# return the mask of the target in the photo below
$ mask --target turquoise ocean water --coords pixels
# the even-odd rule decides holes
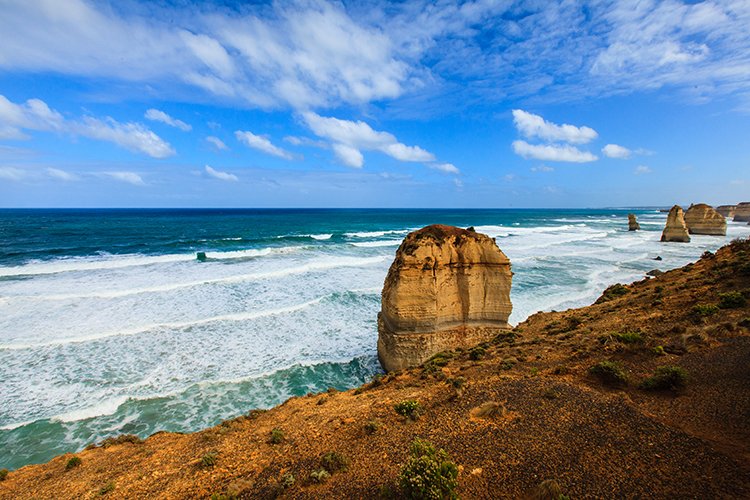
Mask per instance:
[[[748,225],[730,223],[727,237],[695,236],[690,244],[661,244],[658,239],[667,214],[635,209],[644,231],[627,232],[627,210],[0,210],[0,450],[0,469],[41,462],[114,434],[131,433],[144,437],[160,430],[188,432],[203,428],[254,409],[273,406],[294,395],[357,386],[380,371],[376,356],[376,320],[382,284],[397,247],[407,232],[431,223],[471,226],[494,237],[513,265],[513,325],[539,310],[562,309],[590,304],[609,284],[640,279],[647,270],[676,268],[750,231]],[[197,251],[207,252],[207,262],[196,261]]]

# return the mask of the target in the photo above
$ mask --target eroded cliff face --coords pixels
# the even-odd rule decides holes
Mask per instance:
[[[690,234],[712,235],[722,236],[726,235],[727,226],[725,217],[710,206],[705,203],[691,205],[684,215],[685,222]]]
[[[734,217],[736,209],[736,205],[721,205],[716,208],[716,211],[720,213],[723,216],[728,219],[730,219]]]
[[[679,205],[675,205],[669,212],[666,224],[661,237],[661,242],[690,242],[690,238],[688,232],[684,217],[684,211]]]
[[[734,216],[733,221],[738,222],[746,222],[750,221],[750,202],[744,202],[738,204]]]
[[[421,364],[438,352],[459,348],[467,348],[495,337],[501,330],[509,328],[508,321],[512,308],[510,300],[511,276],[510,261],[497,246],[493,239],[485,235],[451,226],[432,225],[409,234],[398,249],[385,281],[382,297],[382,308],[378,318],[378,353],[381,364],[388,372]]]

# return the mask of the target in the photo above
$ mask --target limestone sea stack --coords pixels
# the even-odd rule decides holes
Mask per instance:
[[[689,234],[711,235],[722,236],[726,235],[727,224],[724,216],[707,204],[700,203],[691,205],[685,213],[684,217],[688,230]]]
[[[635,214],[628,214],[628,229],[629,231],[633,231],[640,230],[641,229]]]
[[[728,219],[730,219],[734,217],[736,209],[736,205],[721,205],[716,208],[716,211],[720,213],[723,216]]]
[[[666,224],[661,237],[661,242],[690,242],[690,239],[684,217],[684,210],[678,205],[676,205],[671,208],[668,215]]]
[[[493,239],[483,234],[447,225],[431,225],[407,235],[397,251],[384,283],[381,311],[378,316],[378,357],[384,370],[391,371],[419,365],[438,352],[460,348],[467,348],[493,338],[502,330],[510,328],[507,321],[511,313],[510,289],[512,276],[510,262]]]
[[[738,204],[734,216],[733,221],[738,222],[750,222],[750,202],[744,202]]]

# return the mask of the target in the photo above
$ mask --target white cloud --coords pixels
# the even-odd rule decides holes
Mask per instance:
[[[116,171],[112,172],[101,172],[96,175],[104,176],[123,182],[137,186],[144,186],[145,183],[139,174],[133,172],[123,171]]]
[[[4,167],[0,166],[0,179],[3,179],[11,181],[19,181],[26,177],[26,172],[20,169],[12,167]]]
[[[579,163],[591,162],[597,160],[598,157],[589,152],[582,151],[575,147],[568,145],[533,145],[521,140],[512,142],[512,146],[515,153],[527,159],[531,158],[546,161],[570,162]]]
[[[312,112],[305,112],[302,116],[306,124],[316,135],[332,142],[332,149],[339,160],[345,165],[357,168],[363,167],[364,159],[361,151],[378,151],[400,161],[430,163],[435,161],[435,155],[417,146],[408,146],[398,141],[396,137],[387,132],[373,130],[366,122],[345,120],[331,117],[323,117]],[[450,164],[439,164],[443,167],[430,164],[430,167],[445,171],[451,167],[444,167]]]
[[[235,131],[235,135],[238,140],[247,146],[265,153],[288,160],[294,159],[294,155],[287,151],[272,144],[268,138],[254,134],[248,131],[241,131]]]
[[[540,116],[518,109],[512,111],[515,126],[522,135],[528,138],[539,138],[546,141],[559,142],[567,142],[575,144],[585,144],[598,137],[597,132],[591,128],[585,126],[579,127],[567,124],[559,125],[547,121]]]
[[[45,170],[48,176],[56,179],[68,182],[78,180],[78,176],[57,168],[50,167]]]
[[[227,150],[229,149],[227,145],[220,139],[218,137],[212,136],[208,136],[207,138],[206,136],[206,141],[213,145],[218,151],[222,151]]]
[[[643,165],[641,165],[636,167],[634,172],[636,176],[637,175],[649,174],[652,173],[652,169],[650,167]]]
[[[147,110],[145,114],[145,118],[154,121],[161,122],[173,127],[177,128],[186,132],[192,130],[192,126],[178,119],[172,117],[163,111],[152,108]]]
[[[459,174],[460,170],[454,165],[450,163],[426,163],[425,165],[430,168],[441,171],[445,173],[454,174]]]
[[[607,144],[602,148],[602,152],[606,157],[620,159],[628,159],[632,155],[632,151],[625,147],[615,144]]]
[[[217,179],[224,181],[235,182],[239,180],[239,179],[236,175],[229,173],[216,170],[206,164],[205,168],[205,172],[210,176]]]
[[[538,165],[540,166],[531,167],[530,171],[535,172],[551,172],[555,170],[553,169],[555,168],[544,165]]]
[[[111,118],[102,119],[86,116],[77,121],[67,120],[58,112],[49,108],[46,103],[38,99],[29,99],[23,104],[15,104],[0,94],[0,131],[23,136],[22,130],[29,130],[66,133],[114,143],[129,150],[146,154],[155,158],[162,158],[173,155],[174,151],[169,144],[140,123],[121,123]]]

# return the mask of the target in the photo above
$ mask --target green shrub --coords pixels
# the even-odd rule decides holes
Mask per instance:
[[[607,288],[595,303],[595,304],[599,304],[613,300],[622,296],[630,292],[624,285],[618,283],[611,286]]]
[[[744,307],[748,301],[746,299],[741,292],[733,291],[735,292],[728,292],[719,294],[720,303],[719,301],[719,307],[723,309],[728,309]]]
[[[474,361],[481,360],[486,354],[486,350],[484,347],[480,346],[475,346],[477,347],[472,348],[469,353],[469,358],[472,360],[476,360]]]
[[[610,361],[602,361],[589,368],[589,373],[594,376],[607,385],[614,386],[619,386],[627,384],[627,376],[622,368],[618,363]]]
[[[658,356],[662,356],[666,354],[666,353],[663,346],[659,345],[652,348],[653,355],[654,354]]]
[[[350,459],[346,456],[337,452],[326,452],[321,459],[321,466],[330,473],[333,473],[340,470],[346,470],[350,463]]]
[[[81,465],[82,462],[80,458],[76,456],[72,456],[68,461],[65,468],[66,470],[70,470]]]
[[[399,484],[405,497],[412,499],[427,499],[432,500],[453,499],[457,498],[455,491],[457,484],[458,469],[444,449],[436,449],[431,443],[417,438],[412,442],[410,450],[410,457],[401,470],[399,477]]]
[[[657,368],[652,376],[642,381],[639,387],[645,390],[675,390],[685,386],[688,378],[688,373],[683,368],[676,366],[662,366]]]
[[[111,492],[115,489],[115,485],[113,481],[110,481],[104,485],[98,492],[100,496],[106,495],[107,493]]]
[[[0,472],[0,481],[5,481],[9,473],[8,469],[1,469]]]
[[[324,469],[320,469],[310,472],[310,478],[313,482],[318,483],[322,483],[327,481],[330,477],[330,473]]]
[[[379,430],[381,425],[379,421],[378,421],[374,419],[369,421],[364,425],[364,429],[367,434],[374,434]]]
[[[715,305],[711,304],[699,304],[692,307],[692,312],[695,316],[702,317],[710,316],[715,314],[719,311],[719,307]]]
[[[216,452],[209,452],[202,456],[200,464],[205,468],[212,467],[217,463],[218,456]]]
[[[283,476],[281,481],[280,483],[282,487],[282,488],[287,489],[293,486],[294,486],[296,479],[295,481],[295,477],[292,473],[288,473]]]
[[[466,382],[466,378],[462,376],[457,376],[459,377],[450,378],[445,381],[454,388],[458,390],[462,389]]]
[[[272,444],[279,444],[283,442],[285,438],[283,431],[277,428],[274,428],[270,433],[269,442]]]
[[[626,344],[630,344],[641,343],[644,341],[643,337],[641,333],[637,331],[628,331],[612,334],[612,337],[619,342]]]
[[[400,415],[408,417],[413,419],[419,416],[419,414],[421,411],[421,406],[419,402],[415,400],[405,400],[398,403],[394,406],[395,411]]]
[[[142,439],[135,435],[131,434],[124,434],[114,437],[110,437],[103,440],[99,445],[101,447],[106,448],[110,446],[119,444],[128,443],[139,444],[143,442]]]

